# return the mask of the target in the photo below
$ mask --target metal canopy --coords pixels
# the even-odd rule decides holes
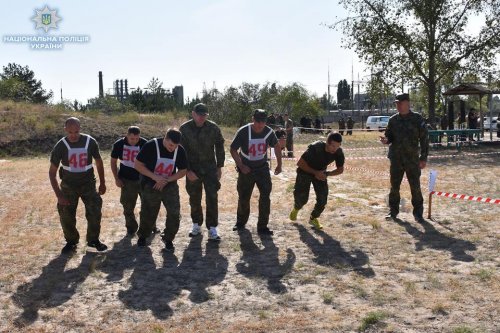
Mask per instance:
[[[480,97],[479,101],[480,105],[480,128],[484,135],[483,115],[481,103],[481,98],[486,95],[500,94],[500,90],[486,88],[484,85],[469,83],[462,83],[455,87],[451,88],[442,94],[445,96],[468,95],[477,95]],[[488,106],[490,119],[492,119],[492,110],[491,105]],[[492,141],[492,133],[493,131],[490,127],[490,141]]]
[[[485,87],[481,85],[475,84],[467,84],[463,83],[465,84],[459,84],[458,86],[451,88],[444,93],[442,94],[446,96],[459,95],[479,95],[500,94],[500,90],[492,90]]]

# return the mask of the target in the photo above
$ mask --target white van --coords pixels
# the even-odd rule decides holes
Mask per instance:
[[[483,118],[483,123],[484,129],[485,131],[489,131],[491,126],[492,130],[496,132],[497,128],[498,117],[494,117],[490,118],[489,116]],[[491,122],[491,125],[490,124]]]
[[[390,116],[370,116],[367,118],[366,125],[366,129],[369,130],[374,130],[378,129],[379,131],[383,131],[387,127]]]

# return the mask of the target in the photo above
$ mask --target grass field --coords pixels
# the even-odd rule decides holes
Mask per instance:
[[[500,206],[438,197],[433,198],[433,219],[420,224],[413,220],[408,185],[402,184],[402,212],[398,221],[384,221],[389,183],[386,149],[377,142],[378,132],[356,133],[344,139],[346,169],[343,175],[329,178],[330,190],[329,201],[321,220],[325,228],[319,233],[308,226],[307,219],[315,200],[314,191],[295,224],[288,220],[288,215],[293,204],[294,161],[284,161],[284,173],[273,178],[271,228],[276,232],[272,238],[259,238],[256,232],[258,190],[252,198],[252,211],[247,231],[238,234],[231,229],[235,222],[237,200],[234,164],[228,157],[219,194],[219,230],[223,240],[218,246],[208,242],[206,230],[201,238],[188,238],[191,223],[184,180],[180,181],[182,219],[173,254],[162,251],[163,245],[159,237],[153,238],[149,248],[136,248],[137,238],[126,237],[118,190],[114,184],[109,165],[109,151],[104,151],[108,192],[104,196],[101,239],[109,246],[109,251],[101,254],[88,249],[82,241],[73,257],[59,255],[64,242],[55,205],[56,201],[48,180],[48,157],[3,158],[0,162],[0,263],[0,332],[355,332],[498,332],[500,328],[498,305],[500,297],[499,269],[500,265]],[[441,149],[431,151],[432,156],[421,177],[426,205],[428,169],[438,170],[437,190],[454,193],[500,198],[500,155],[497,148],[471,147],[461,151]],[[303,134],[296,139],[296,151],[303,151],[309,143],[321,137],[315,134]],[[78,208],[78,228],[83,240],[86,229],[83,207]],[[224,129],[224,136],[230,140],[236,129]],[[163,224],[166,214],[162,208],[157,225]]]

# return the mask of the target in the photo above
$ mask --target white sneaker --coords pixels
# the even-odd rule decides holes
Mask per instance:
[[[197,236],[201,234],[201,226],[196,223],[193,223],[192,229],[190,233],[189,232],[189,237],[193,237]]]
[[[210,227],[209,234],[209,240],[213,241],[217,241],[217,242],[221,240],[221,238],[218,234],[217,232],[217,228],[215,227]]]

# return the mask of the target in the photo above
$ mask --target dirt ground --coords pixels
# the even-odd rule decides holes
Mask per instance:
[[[386,149],[377,144],[377,132],[356,133],[343,139],[347,165],[344,174],[329,179],[330,189],[328,206],[321,217],[324,231],[314,231],[306,222],[316,199],[312,190],[309,202],[300,212],[296,224],[287,219],[293,204],[293,187],[295,176],[295,161],[284,161],[284,173],[273,177],[271,225],[275,236],[260,238],[256,232],[258,190],[254,190],[251,215],[247,230],[238,233],[231,230],[235,222],[237,201],[235,164],[228,157],[219,194],[220,233],[223,241],[217,244],[207,241],[207,231],[199,238],[188,238],[191,223],[184,180],[180,181],[182,218],[173,253],[165,252],[160,237],[152,237],[150,247],[136,247],[137,237],[127,238],[119,197],[109,166],[109,151],[104,151],[108,192],[104,196],[101,238],[110,248],[106,253],[99,253],[87,248],[84,241],[86,225],[82,204],[78,210],[78,228],[82,238],[75,256],[60,255],[64,242],[55,205],[56,201],[48,180],[48,156],[0,160],[0,332],[7,332],[383,332],[499,332],[500,205],[433,197],[432,218],[423,223],[416,223],[412,216],[408,183],[402,185],[402,212],[398,221],[384,221],[389,183]],[[500,198],[500,148],[473,146],[459,151],[455,149],[432,149],[427,169],[422,174],[422,185],[427,210],[427,183],[429,169],[438,170],[437,191],[496,198]],[[305,150],[306,144],[321,137],[307,133],[296,140],[296,151]],[[163,208],[157,221],[160,226],[166,218]]]

